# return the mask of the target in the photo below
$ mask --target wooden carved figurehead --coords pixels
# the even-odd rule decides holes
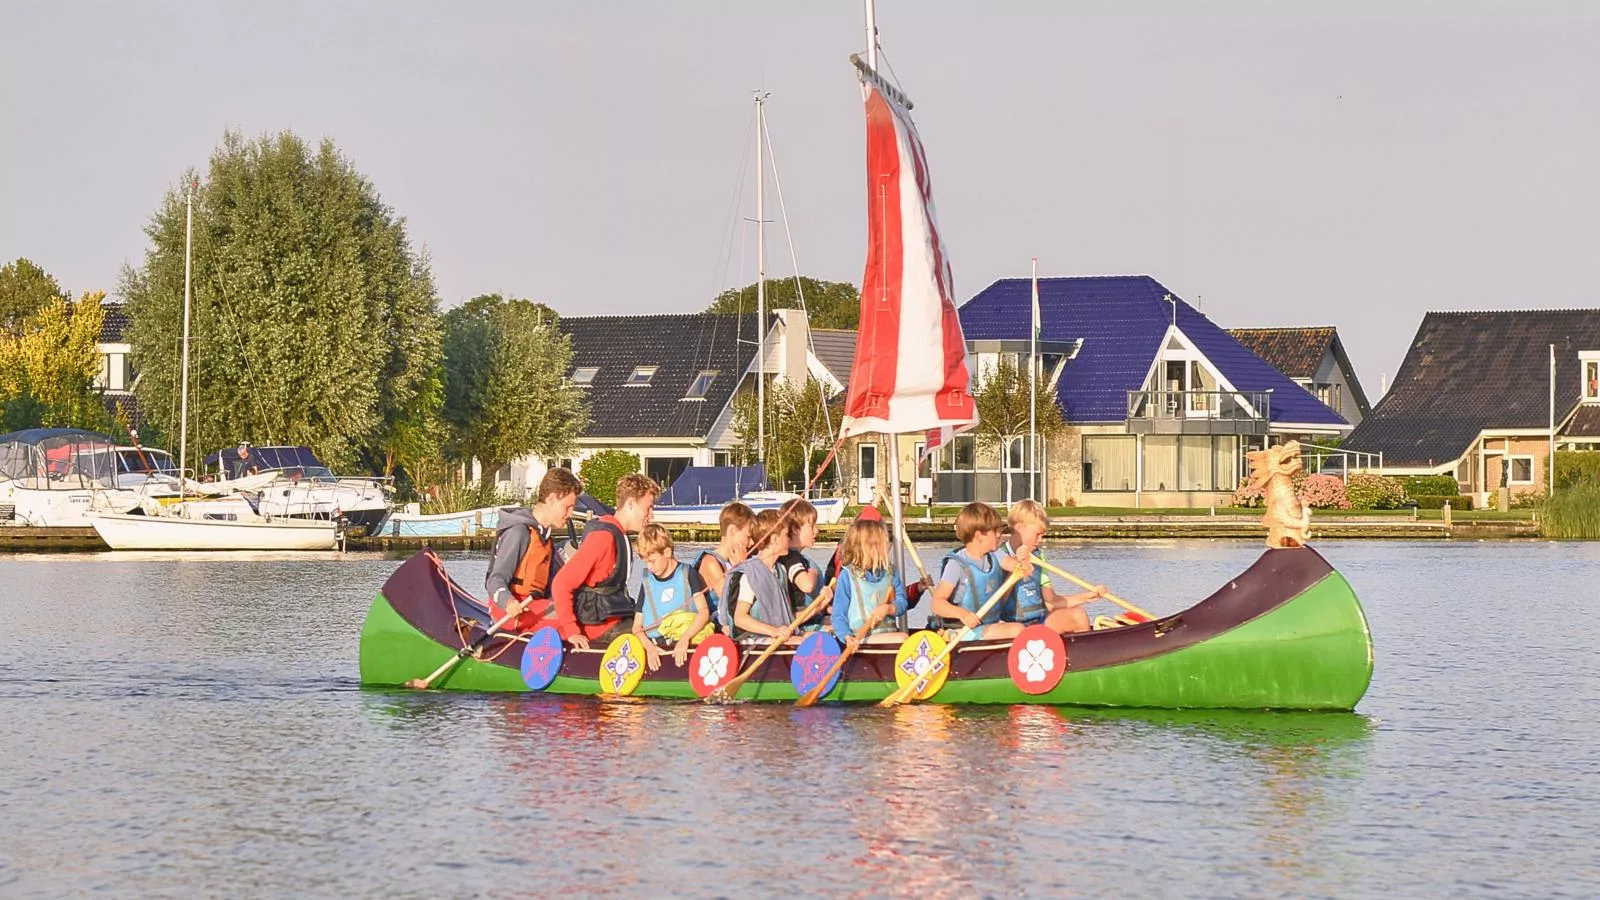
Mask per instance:
[[[1303,506],[1297,498],[1292,479],[1302,468],[1299,443],[1294,440],[1284,444],[1246,454],[1250,469],[1248,486],[1263,490],[1265,511],[1262,522],[1268,529],[1266,544],[1269,548],[1292,548],[1305,546],[1309,539],[1310,509]]]

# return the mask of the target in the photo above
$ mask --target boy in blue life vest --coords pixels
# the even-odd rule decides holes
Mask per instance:
[[[690,648],[712,634],[706,584],[694,567],[680,563],[674,555],[674,542],[669,532],[662,526],[652,523],[644,526],[635,542],[639,556],[646,566],[636,600],[632,631],[644,644],[649,672],[660,669],[661,656],[657,641],[663,639],[673,641],[672,656],[679,667],[686,665]]]
[[[868,632],[862,640],[868,643],[898,643],[906,638],[902,619],[908,608],[905,586],[891,564],[889,532],[881,520],[858,517],[847,530],[838,552],[839,571],[833,600],[832,629],[839,639],[851,644],[857,640],[856,635],[866,628]]]
[[[744,561],[749,555],[755,514],[748,505],[739,501],[733,501],[724,506],[719,515],[720,540],[715,548],[701,551],[693,566],[706,584],[707,603],[711,610],[713,626],[726,633],[730,623],[723,621],[720,615],[726,578],[731,569]]]
[[[1082,593],[1064,597],[1055,592],[1048,574],[1036,567],[1033,573],[1020,580],[1004,603],[1002,618],[1025,625],[1042,623],[1059,633],[1080,632],[1091,630],[1090,618],[1081,606],[1106,595],[1106,589],[1103,585]],[[1008,512],[1009,538],[1001,546],[999,553],[1016,560],[1036,556],[1044,558],[1040,548],[1049,523],[1047,513],[1043,505],[1031,498],[1013,504]]]
[[[974,502],[965,506],[957,516],[955,527],[957,538],[964,546],[945,555],[939,580],[931,596],[930,627],[941,628],[964,627],[970,631],[968,638],[991,639],[1011,639],[1024,628],[1021,623],[1000,621],[1006,600],[996,603],[980,618],[977,612],[1003,583],[1012,571],[1021,568],[1024,579],[1032,574],[1032,566],[1028,560],[995,553],[1000,541],[1002,522],[993,508],[986,503]]]

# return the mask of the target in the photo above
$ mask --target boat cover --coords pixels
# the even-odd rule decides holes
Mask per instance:
[[[768,490],[764,465],[757,464],[750,466],[692,466],[684,470],[657,501],[657,506],[684,506],[721,505],[740,498],[747,492]]]

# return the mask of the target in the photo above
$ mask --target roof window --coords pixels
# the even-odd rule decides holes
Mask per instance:
[[[1587,403],[1600,403],[1600,353],[1586,353],[1580,355],[1582,366],[1582,373],[1583,401]]]
[[[704,400],[711,386],[719,373],[715,370],[706,370],[698,373],[683,400]]]
[[[649,386],[651,380],[659,367],[653,366],[640,366],[635,368],[628,378],[625,382],[625,386],[636,387]]]
[[[586,386],[592,383],[598,372],[598,367],[580,367],[573,370],[571,381],[574,385]]]

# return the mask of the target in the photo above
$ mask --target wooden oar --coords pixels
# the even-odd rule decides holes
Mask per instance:
[[[818,684],[796,701],[796,706],[802,708],[811,706],[819,699],[834,676],[842,667],[845,662],[860,646],[876,623],[865,623],[855,634],[853,643],[847,643],[840,655],[821,679]]]
[[[737,676],[704,698],[704,702],[722,702],[733,698],[742,686],[766,660],[790,638],[798,627],[811,619],[830,598],[828,589],[833,587],[836,580],[828,583],[822,593],[774,637],[763,652]]]
[[[894,707],[906,702],[919,692],[939,666],[950,656],[969,631],[974,630],[962,626],[956,633],[939,656],[935,658],[927,670],[923,675],[913,678],[905,687],[898,689],[879,703],[880,707]],[[1019,566],[975,613],[980,620],[1020,581],[1022,576]]]
[[[467,656],[476,653],[505,627],[513,621],[531,601],[531,599],[519,602],[512,602],[506,615],[496,622],[481,636],[460,650],[425,679],[413,679],[405,683],[406,688],[421,690],[427,690],[432,682],[439,678]]]
[[[1032,559],[1033,563],[1051,573],[1064,578],[1085,590],[1093,591],[1095,586],[1060,568],[1034,555]],[[1142,617],[1147,621],[1154,621],[1156,617],[1123,599],[1108,592],[1103,595],[1105,599],[1109,600],[1122,607],[1129,612]]]

